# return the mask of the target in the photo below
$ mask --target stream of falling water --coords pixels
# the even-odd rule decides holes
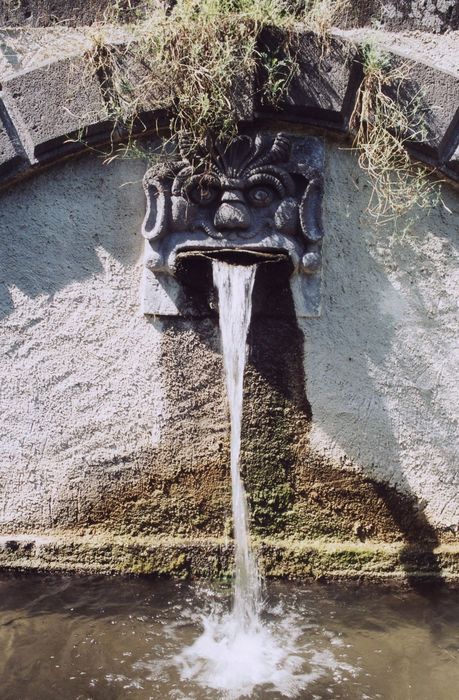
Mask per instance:
[[[235,570],[233,615],[242,628],[248,628],[258,618],[261,611],[261,583],[257,565],[250,544],[247,498],[240,472],[240,459],[244,372],[247,352],[246,344],[251,315],[252,293],[256,270],[256,265],[238,266],[215,260],[213,264],[213,277],[219,300],[219,318],[227,395],[230,409],[231,433],[230,463],[231,467],[233,528],[235,547]]]
[[[225,375],[231,422],[231,467],[233,523],[235,550],[235,569],[232,608],[230,612],[217,612],[202,618],[204,633],[177,658],[183,680],[193,680],[203,687],[220,691],[217,697],[234,698],[251,697],[254,690],[260,687],[279,693],[284,697],[298,697],[298,692],[312,680],[319,678],[331,660],[325,659],[319,660],[315,669],[310,666],[306,672],[298,643],[299,625],[279,611],[265,611],[262,594],[262,584],[255,557],[250,545],[249,520],[246,494],[240,472],[240,452],[244,370],[247,352],[246,344],[251,315],[252,290],[257,266],[238,266],[215,260],[213,264],[213,281],[218,292],[220,324]]]

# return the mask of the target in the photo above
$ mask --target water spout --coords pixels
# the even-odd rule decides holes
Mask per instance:
[[[257,268],[256,264],[236,265],[215,258],[212,263],[214,284],[218,292],[222,344],[225,376],[231,423],[231,461],[232,507],[235,550],[235,568],[232,609],[230,613],[209,615],[203,618],[204,631],[199,638],[176,659],[183,679],[197,682],[200,686],[217,690],[226,698],[233,699],[249,696],[257,686],[268,685],[284,697],[297,697],[298,692],[310,682],[322,675],[318,670],[300,673],[304,663],[298,652],[298,625],[286,617],[279,619],[274,627],[261,619],[263,614],[262,583],[255,556],[250,544],[249,517],[246,494],[240,470],[241,427],[243,402],[243,380],[247,352],[246,341],[251,318],[252,292]]]
[[[261,588],[259,572],[250,545],[247,498],[240,472],[240,453],[244,371],[246,358],[246,341],[251,315],[251,299],[256,270],[256,265],[244,266],[234,265],[218,260],[213,260],[213,280],[218,292],[220,326],[227,393],[230,410],[231,428],[231,463],[232,505],[235,552],[234,617],[242,627],[249,625],[260,614],[261,600]]]

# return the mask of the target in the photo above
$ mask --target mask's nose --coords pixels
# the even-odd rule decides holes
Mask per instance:
[[[248,208],[244,201],[243,193],[238,190],[230,190],[223,193],[220,205],[216,212],[214,219],[214,225],[217,230],[226,230],[235,229],[244,230],[250,227],[251,220],[250,213]]]

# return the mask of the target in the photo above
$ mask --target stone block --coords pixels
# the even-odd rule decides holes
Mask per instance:
[[[8,134],[1,119],[0,119],[0,172],[12,165],[14,161],[18,159],[18,155],[16,151],[15,147]]]
[[[299,65],[290,83],[287,95],[278,106],[281,110],[303,121],[326,126],[344,127],[352,111],[355,97],[362,72],[361,64],[355,61],[357,50],[353,44],[334,37],[328,37],[325,41],[310,31],[296,35],[293,41],[294,60]],[[272,52],[275,45],[279,45],[281,39],[272,32],[261,37],[264,46]],[[285,59],[285,53],[281,49],[278,56],[280,63]],[[262,111],[270,111],[269,104],[261,105]]]
[[[154,118],[158,111],[172,108],[174,100],[174,94],[166,80],[162,85],[160,81],[151,81],[151,67],[140,58],[124,44],[112,45],[113,58],[119,71],[119,75],[113,77],[108,69],[103,79],[109,87],[112,83],[121,87],[121,98],[123,98],[123,88],[126,93],[126,101],[131,100],[136,97],[140,98],[137,106],[138,112],[142,115],[150,115]]]
[[[128,101],[132,94],[140,98],[137,108],[141,119],[147,128],[157,124],[159,114],[172,110],[176,99],[173,87],[167,79],[161,85],[161,80],[151,81],[151,71],[155,69],[148,65],[131,50],[124,44],[118,44],[114,49],[117,64],[122,80],[118,77],[113,81],[123,85],[126,89]],[[256,91],[255,77],[253,72],[248,74],[241,70],[234,78],[231,88],[231,92],[235,111],[237,118],[240,122],[251,122],[254,114],[254,95]],[[112,80],[108,72],[106,78],[108,85]]]
[[[459,6],[456,0],[437,0],[433,1],[419,0],[380,0],[378,12],[370,0],[366,0],[362,3],[356,3],[370,6],[372,12],[367,14],[366,22],[370,23],[372,16],[379,20],[386,30],[397,31],[418,30],[435,33],[443,33],[449,30],[457,30],[459,26]]]
[[[0,176],[6,176],[8,175],[17,168],[21,160],[21,155],[18,146],[11,137],[7,127],[8,123],[8,116],[4,106],[0,98]]]
[[[417,111],[425,133],[421,139],[417,138],[413,139],[413,146],[418,150],[425,153],[435,160],[442,161],[442,143],[458,110],[459,100],[459,79],[451,73],[439,70],[419,61],[407,60],[399,56],[394,56],[392,66],[400,67],[406,78],[400,85],[388,90],[388,94],[399,103],[402,109],[408,112],[414,107]]]
[[[446,173],[459,181],[459,144],[455,151],[450,159],[446,164],[445,169]]]
[[[107,118],[99,83],[85,60],[80,58],[70,58],[16,76],[7,81],[4,86],[4,99],[22,141],[29,144],[30,155],[41,161],[55,157],[56,150],[73,151],[83,147],[83,140],[87,141],[96,135],[100,138],[105,129],[109,137],[110,125]]]
[[[7,0],[3,0],[0,4],[0,26],[19,26],[23,25],[35,27],[55,26],[57,24],[69,26],[82,26],[91,24],[95,21],[103,21],[105,13],[114,7],[113,0],[57,0]],[[150,8],[152,4],[151,0],[128,0],[130,1],[117,3],[120,21],[127,22],[136,19],[137,11],[146,7]]]
[[[234,108],[238,121],[248,123],[252,122],[254,117],[256,105],[255,99],[256,89],[257,91],[255,77],[252,72],[252,74],[241,75],[235,82],[233,89]]]

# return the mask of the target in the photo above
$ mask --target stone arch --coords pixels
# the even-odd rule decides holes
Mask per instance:
[[[88,147],[101,148],[114,137],[121,140],[123,136],[107,118],[99,77],[89,73],[82,55],[74,55],[10,76],[0,87],[0,188],[10,185],[64,158],[81,153]],[[350,141],[349,121],[363,76],[360,49],[343,34],[329,38],[325,54],[314,33],[305,32],[300,36],[299,72],[290,85],[289,92],[281,107],[274,111],[253,97],[253,83],[248,81],[250,88],[246,94],[235,94],[241,122],[248,125],[272,120],[298,124]],[[397,97],[401,102],[422,91],[422,110],[425,118],[426,132],[422,141],[412,140],[407,147],[413,157],[423,162],[441,176],[459,183],[459,78],[452,73],[417,59],[405,58],[391,52],[392,62],[405,64],[409,76],[404,89]],[[140,138],[151,135],[167,125],[167,115],[171,108],[170,102],[163,98],[157,110],[142,113],[136,136]]]

